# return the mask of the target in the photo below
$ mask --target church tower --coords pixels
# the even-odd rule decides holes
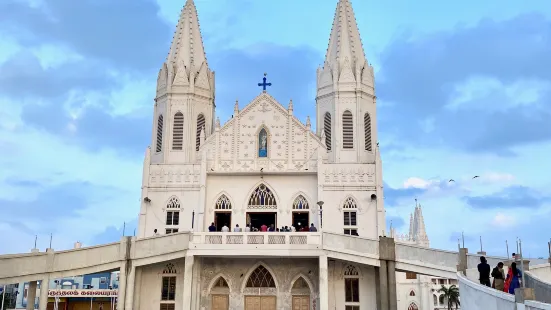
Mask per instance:
[[[327,51],[323,66],[317,69],[317,94],[316,99],[317,127],[317,134],[321,137],[327,148],[330,163],[374,163],[377,156],[376,105],[373,69],[368,63],[365,56],[353,9],[349,0],[339,0],[335,13]]]
[[[165,163],[169,164],[197,162],[198,150],[208,136],[214,131],[215,107],[214,99],[215,91],[214,72],[209,68],[202,40],[196,7],[193,0],[187,0],[182,10],[166,61],[162,66],[158,74],[151,145],[151,164]]]

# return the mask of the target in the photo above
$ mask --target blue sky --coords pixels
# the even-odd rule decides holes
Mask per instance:
[[[432,247],[455,249],[458,237],[464,230],[467,245],[474,253],[481,235],[488,253],[505,255],[505,239],[512,245],[516,237],[522,237],[525,251],[532,256],[547,256],[548,226],[551,215],[551,121],[551,7],[543,0],[525,2],[502,0],[447,2],[431,0],[356,1],[353,5],[369,63],[375,66],[380,141],[383,157],[387,216],[400,231],[407,232],[407,224],[416,196],[421,203]],[[144,0],[122,1],[98,0],[5,0],[0,2],[0,151],[0,237],[0,253],[29,251],[37,234],[39,247],[45,249],[53,232],[53,248],[68,248],[77,240],[87,245],[119,240],[124,222],[129,235],[136,227],[144,152],[150,140],[151,118],[157,73],[166,56],[183,0]],[[216,71],[217,113],[223,122],[231,115],[236,97],[242,107],[260,92],[256,84],[267,71],[273,86],[269,92],[283,104],[293,99],[296,114],[302,121],[315,114],[315,68],[324,61],[336,0],[270,1],[236,0],[196,0],[209,65]]]

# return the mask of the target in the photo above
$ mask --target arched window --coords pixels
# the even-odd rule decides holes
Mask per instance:
[[[167,205],[167,209],[178,208],[180,208],[180,203],[177,197],[171,197],[168,202]]]
[[[215,209],[218,210],[228,210],[232,209],[231,203],[229,199],[226,195],[221,195],[216,202]]]
[[[177,271],[174,264],[172,263],[168,263],[163,270],[163,274],[176,274],[177,272]]]
[[[409,296],[416,296],[414,291],[412,289],[409,294]]]
[[[351,265],[347,265],[344,269],[343,273],[345,280],[345,308],[352,308],[355,306],[359,306],[359,301],[360,303],[359,296],[360,296],[359,291],[359,273],[355,266]]]
[[[419,310],[418,306],[413,302],[409,305],[408,310]]]
[[[437,296],[433,294],[433,302],[434,306],[438,306],[438,301]]]
[[[196,139],[196,151],[200,151],[199,150],[201,143],[200,139],[201,131],[204,129],[205,125],[205,118],[203,114],[199,114],[197,118],[197,122]]]
[[[331,122],[332,122],[331,118],[331,114],[328,112],[326,112],[324,118],[324,126],[323,128],[325,136],[325,142],[327,150],[331,150]]]
[[[223,277],[219,277],[216,281],[213,286],[215,288],[227,288],[229,287],[226,281]]]
[[[156,152],[161,152],[162,150],[163,132],[163,116],[161,115],[159,115],[157,122],[157,133],[156,148]]]
[[[270,189],[264,184],[260,184],[251,195],[248,205],[248,209],[277,209],[276,199]]]
[[[371,119],[369,113],[365,113],[364,118],[364,124],[365,144],[365,150],[370,151],[372,151],[372,146],[371,127]]]
[[[357,236],[358,234],[357,214],[358,212],[356,201],[352,197],[348,197],[345,201],[343,205],[343,214],[344,230],[344,234]]]
[[[173,133],[173,140],[172,149],[175,150],[182,150],[183,146],[183,135],[184,117],[182,113],[181,112],[177,112],[174,116]]]
[[[308,202],[304,196],[300,195],[294,200],[293,205],[293,210],[302,210],[309,209],[309,207]]]
[[[353,138],[353,117],[351,112],[347,110],[343,113],[342,118],[343,141],[343,148],[346,149],[351,149],[354,147]]]
[[[258,157],[267,157],[268,151],[268,136],[266,131],[263,127],[259,133],[258,140]]]
[[[309,287],[307,283],[301,275],[293,284],[292,289],[305,289],[309,288]]]
[[[276,288],[275,282],[271,274],[264,266],[260,265],[253,271],[248,280],[245,287],[254,288]]]

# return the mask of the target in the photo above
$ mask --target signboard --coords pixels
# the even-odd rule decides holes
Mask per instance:
[[[101,290],[89,289],[52,289],[48,290],[48,297],[118,297],[118,290],[113,290],[105,289]]]

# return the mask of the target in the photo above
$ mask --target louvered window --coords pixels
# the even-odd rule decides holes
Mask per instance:
[[[173,144],[172,146],[173,150],[182,150],[183,146],[183,135],[184,117],[182,113],[181,112],[177,112],[174,117],[173,139]]]
[[[371,121],[369,113],[365,113],[364,118],[364,124],[365,144],[365,150],[370,151],[372,151],[372,146],[371,127]]]
[[[346,110],[343,114],[342,118],[343,134],[343,148],[346,149],[352,149],[354,145],[353,144],[353,117],[351,112]]]
[[[324,126],[325,142],[327,149],[327,150],[331,150],[331,114],[328,112],[326,112],[324,118]]]
[[[157,127],[157,133],[156,148],[156,152],[161,152],[162,150],[163,131],[163,117],[161,114],[158,118]]]
[[[200,137],[202,129],[205,127],[205,118],[203,114],[199,114],[197,118],[197,122],[196,141],[196,151],[200,151],[199,150],[201,144]]]

